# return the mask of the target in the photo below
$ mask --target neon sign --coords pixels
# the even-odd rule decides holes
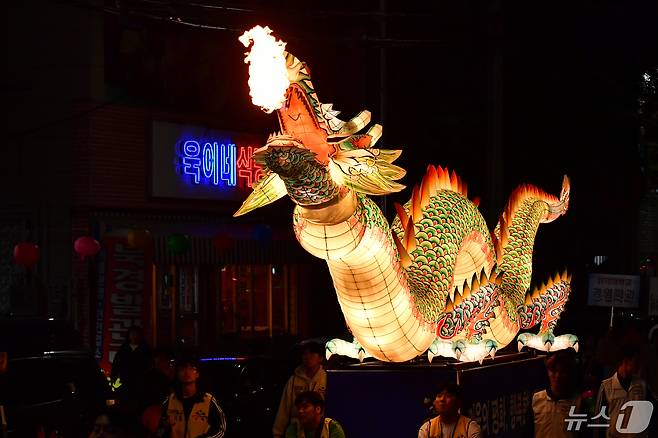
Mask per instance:
[[[252,157],[255,146],[238,146],[234,143],[213,141],[202,141],[195,139],[186,139],[179,142],[179,161],[177,166],[180,174],[185,180],[193,185],[213,186],[219,188],[228,188],[237,187],[246,189],[259,179],[262,174],[261,168],[254,161]]]

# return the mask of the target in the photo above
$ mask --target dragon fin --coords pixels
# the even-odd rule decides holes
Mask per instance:
[[[265,205],[267,205],[281,198],[287,194],[287,190],[283,181],[277,174],[273,172],[253,184],[253,190],[246,200],[243,203],[239,210],[234,213],[234,217],[240,216]]]
[[[403,230],[406,230],[406,226],[408,222],[408,216],[403,206],[396,202],[394,206],[399,217],[401,226],[402,226]]]
[[[413,187],[412,193],[410,211],[414,223],[418,223],[423,217],[422,213],[421,198],[420,188],[417,185]]]
[[[329,138],[344,137],[354,134],[364,128],[370,123],[371,117],[371,111],[363,110],[347,122],[345,122],[337,118],[332,118],[327,121],[329,122],[333,133],[329,133]]]
[[[416,248],[416,238],[415,236],[416,232],[416,228],[412,217],[410,217],[405,231],[404,241],[404,245],[408,253],[413,252]]]
[[[411,265],[412,261],[407,251],[395,233],[393,233],[392,236],[398,252],[400,258],[400,262],[403,267],[407,268]]]
[[[373,195],[382,195],[401,191],[406,186],[395,182],[406,174],[405,170],[390,163],[399,156],[400,152],[366,148],[349,150],[339,149],[334,155],[330,156],[329,169],[332,179],[338,184],[348,187],[358,192]]]

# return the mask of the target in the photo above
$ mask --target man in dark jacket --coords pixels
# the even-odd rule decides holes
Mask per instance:
[[[113,383],[119,378],[120,385],[117,391],[117,396],[118,402],[122,410],[138,415],[143,407],[144,389],[144,383],[146,374],[152,367],[152,360],[150,348],[143,339],[143,333],[141,328],[133,325],[128,331],[126,339],[115,356],[113,362],[111,375]]]

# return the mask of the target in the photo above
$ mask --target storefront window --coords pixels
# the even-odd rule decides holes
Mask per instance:
[[[211,347],[221,342],[223,336],[239,340],[297,334],[297,287],[299,270],[296,265],[257,264],[253,265],[228,265],[221,268],[206,265],[194,266],[159,266],[156,273],[157,283],[157,319],[155,323],[158,344],[166,345],[172,342],[182,342]]]
[[[230,265],[221,269],[221,302],[223,325],[222,329],[223,333],[239,333],[247,336],[252,335],[274,336],[286,333],[295,334],[297,325],[291,321],[291,305],[295,302],[296,288],[290,286],[297,283],[290,280],[295,268],[290,266],[274,265]]]

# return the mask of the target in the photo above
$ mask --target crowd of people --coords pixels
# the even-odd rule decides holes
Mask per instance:
[[[644,349],[632,330],[621,333],[609,332],[606,341],[615,343],[616,352],[603,360],[598,356],[611,353],[587,346],[580,354],[570,348],[545,355],[547,387],[533,394],[528,415],[532,427],[527,436],[544,437],[610,437],[623,436],[648,437],[655,433],[655,420],[638,432],[637,421],[630,423],[631,409],[636,409],[636,417],[644,408],[650,409],[646,403],[655,403],[658,378],[658,329],[654,327],[649,335],[651,343]],[[116,406],[98,415],[89,434],[90,438],[113,437],[165,437],[169,438],[224,437],[227,429],[225,414],[216,398],[204,389],[199,381],[201,373],[197,357],[188,354],[176,357],[165,350],[151,350],[143,340],[141,329],[134,327],[129,332],[126,340],[113,361],[112,380],[121,382],[116,393]],[[327,374],[323,366],[324,346],[308,341],[302,348],[302,363],[296,367],[284,386],[272,428],[272,438],[344,438],[347,434],[339,421],[326,416],[324,399],[327,393]],[[418,438],[456,437],[475,438],[482,436],[480,425],[462,411],[463,389],[453,381],[439,383],[433,392],[431,415],[419,425]],[[582,424],[590,420],[589,428]]]

